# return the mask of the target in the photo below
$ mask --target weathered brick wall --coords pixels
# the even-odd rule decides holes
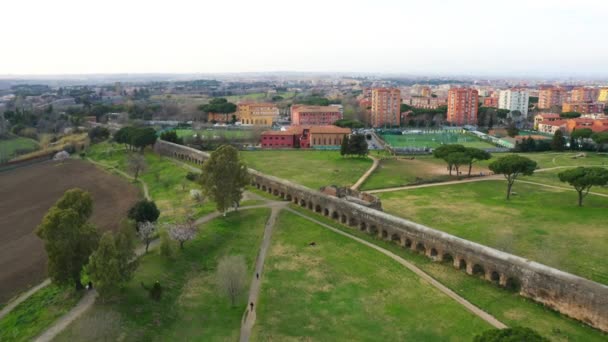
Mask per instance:
[[[564,314],[604,331],[608,331],[608,286],[603,285],[544,265],[454,236],[395,216],[313,190],[297,184],[250,169],[253,186],[338,221],[352,227],[394,242],[404,247],[416,250],[435,260],[452,262],[455,267],[465,269],[467,273],[478,276],[495,283],[499,286],[517,289],[521,295],[546,305]],[[207,153],[190,148],[158,140],[155,148],[158,153],[201,164],[208,157]]]

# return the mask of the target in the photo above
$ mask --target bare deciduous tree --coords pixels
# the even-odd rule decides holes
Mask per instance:
[[[149,245],[155,232],[156,232],[156,225],[152,222],[146,221],[144,222],[140,222],[138,225],[138,234],[141,240],[145,243],[146,247],[145,251],[147,254],[149,246]]]
[[[235,306],[245,287],[246,281],[246,275],[247,271],[244,257],[239,255],[235,256],[226,256],[219,260],[217,272],[217,284],[220,291],[230,299],[232,306]]]
[[[143,155],[141,154],[136,153],[132,153],[128,158],[128,168],[129,170],[133,175],[136,181],[137,180],[140,173],[145,172],[146,168],[147,168],[147,164]]]

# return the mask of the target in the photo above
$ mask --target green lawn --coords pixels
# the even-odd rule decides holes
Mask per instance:
[[[231,213],[225,218],[218,218],[202,226],[200,232],[195,240],[187,242],[183,251],[174,246],[174,258],[168,259],[160,256],[157,251],[153,251],[140,259],[140,264],[133,278],[118,297],[107,303],[97,301],[92,309],[72,324],[59,336],[58,341],[118,340],[129,341],[234,341],[238,339],[241,319],[247,303],[247,288],[236,307],[231,307],[228,298],[220,295],[215,284],[215,271],[219,258],[226,255],[241,255],[245,257],[249,272],[252,271],[269,213],[268,209],[255,209]],[[159,302],[150,300],[140,284],[150,285],[158,279],[163,287],[163,299]],[[247,280],[252,279],[249,273]]]
[[[509,201],[505,200],[506,181],[485,181],[474,183],[440,186],[392,192],[379,194],[384,208],[388,212],[470,240],[519,255],[608,285],[608,266],[605,261],[608,257],[606,214],[608,207],[608,198],[590,195],[586,199],[584,207],[580,208],[576,206],[577,194],[572,191],[554,189],[516,182],[513,191],[517,194]]]
[[[6,316],[0,322],[0,341],[30,341],[41,333],[60,317],[74,306],[80,298],[83,292],[76,292],[69,288],[62,288],[55,285],[50,285],[41,289],[16,307]]]
[[[464,271],[457,270],[447,263],[437,263],[424,256],[410,250],[401,248],[397,244],[391,243],[334,222],[325,217],[295,206],[291,207],[328,224],[393,252],[411,262],[472,303],[481,308],[509,326],[525,326],[536,330],[553,341],[606,341],[606,335],[581,323],[566,317],[539,304],[520,296],[516,293],[504,290],[485,280],[467,275]]]
[[[379,166],[363,184],[360,190],[368,190],[402,186],[423,183],[445,181],[457,178],[449,176],[444,162],[429,156],[415,156],[414,159],[402,158],[381,159]]]
[[[468,340],[481,331],[492,328],[486,322],[477,317],[393,260],[374,250],[319,226],[292,213],[284,212],[279,217],[271,248],[267,257],[253,340],[274,341],[300,340],[311,341],[341,341],[346,340],[369,341],[459,341]],[[308,246],[313,240],[317,243],[314,247]]]
[[[294,150],[292,151],[242,151],[241,155],[249,167],[265,173],[295,182],[314,189],[328,185],[349,186],[355,183],[372,165],[372,161],[367,158],[342,158],[338,151],[310,151]]]
[[[140,177],[147,183],[150,195],[161,211],[161,222],[169,221],[177,217],[181,217],[192,212],[198,216],[215,211],[215,206],[213,202],[206,200],[201,204],[196,202],[190,195],[190,189],[200,189],[199,185],[186,179],[188,170],[170,158],[160,156],[150,151],[146,151],[145,156],[147,165],[147,169]],[[100,143],[89,148],[87,156],[96,161],[128,173],[127,162],[128,153],[134,153],[126,151],[122,145],[106,143]]]
[[[559,168],[561,169],[549,170],[540,172],[536,172],[531,176],[525,176],[521,177],[521,180],[540,183],[555,186],[573,189],[568,183],[561,182],[558,177],[558,173],[563,172],[569,168]],[[608,196],[608,187],[595,186],[589,191],[593,192],[607,194]]]
[[[434,148],[442,145],[443,144],[460,144],[467,147],[486,148],[491,148],[496,146],[471,135],[459,133],[430,133],[428,134],[418,134],[396,135],[383,134],[381,137],[385,142],[394,147],[423,147]]]
[[[33,151],[39,149],[39,144],[35,140],[27,138],[21,137],[13,136],[7,139],[0,139],[0,162],[5,161],[11,159],[16,156],[17,153],[22,154]]]

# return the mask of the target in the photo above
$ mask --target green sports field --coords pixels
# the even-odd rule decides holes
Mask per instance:
[[[496,146],[481,140],[473,136],[461,133],[446,132],[444,133],[427,133],[423,134],[414,133],[402,135],[391,135],[385,134],[381,135],[382,139],[387,143],[394,147],[400,148],[405,147],[410,147],[421,148],[425,147],[430,148],[434,148],[446,144],[461,144],[467,147],[486,148],[491,148]]]

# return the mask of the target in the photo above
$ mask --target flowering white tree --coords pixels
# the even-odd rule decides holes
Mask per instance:
[[[146,248],[145,250],[146,254],[148,252],[148,248],[153,236],[156,231],[156,225],[152,222],[146,221],[144,222],[140,222],[138,225],[138,234],[141,240],[146,244]]]
[[[176,224],[170,226],[169,231],[170,237],[174,240],[178,241],[180,245],[180,249],[182,249],[185,242],[193,239],[196,235],[197,231],[196,226],[194,220],[189,219],[186,223]]]

